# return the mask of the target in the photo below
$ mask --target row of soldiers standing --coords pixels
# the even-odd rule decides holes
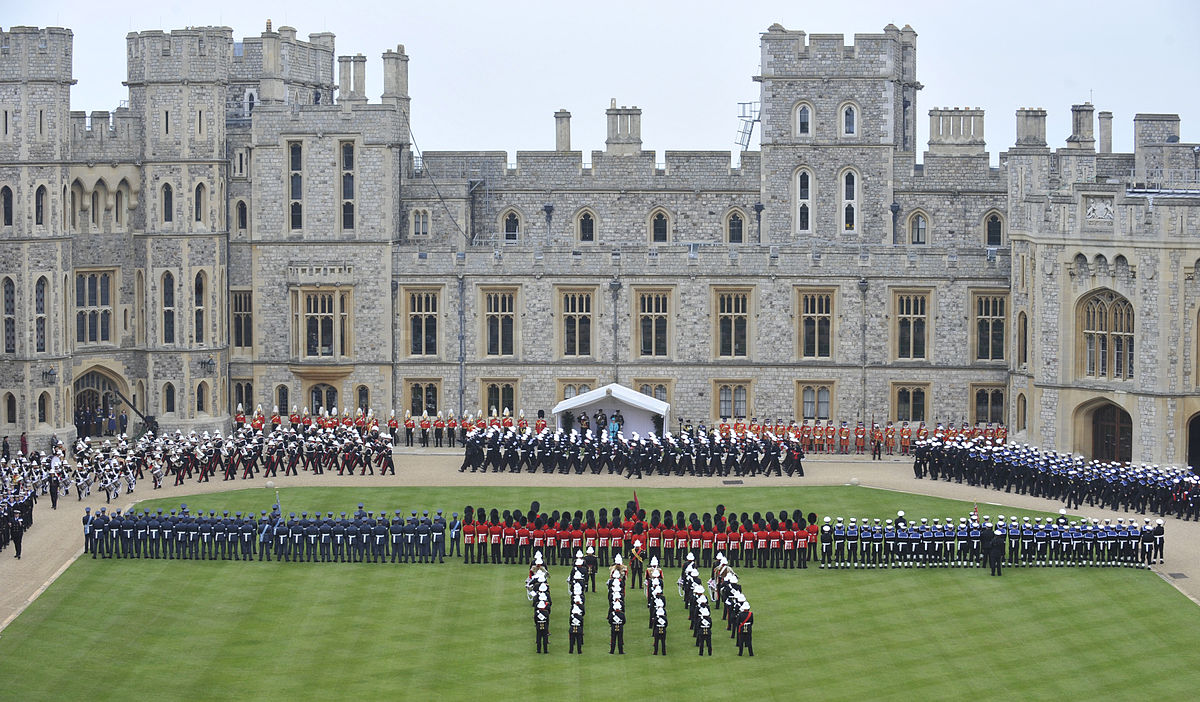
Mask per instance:
[[[485,472],[583,474],[586,470],[595,476],[603,472],[639,479],[648,475],[731,476],[782,475],[803,477],[803,451],[798,441],[767,434],[761,437],[750,435],[730,437],[666,433],[661,439],[653,433],[643,437],[635,432],[628,438],[619,432],[610,438],[610,434],[546,429],[540,431],[489,427],[468,433],[460,472]]]
[[[1086,504],[1118,511],[1155,512],[1162,516],[1172,514],[1178,518],[1200,520],[1200,478],[1192,470],[1180,467],[1092,460],[1072,454],[1041,450],[1024,444],[993,445],[976,441],[950,441],[930,440],[916,446],[914,452],[914,476],[919,479],[926,477],[1036,496],[1064,502],[1070,510]]]
[[[151,512],[147,509],[108,512],[104,507],[93,514],[89,506],[82,517],[85,551],[94,558],[144,558],[178,560],[218,560],[306,562],[443,563],[445,556],[445,536],[448,525],[440,510],[431,518],[427,509],[420,518],[414,510],[406,520],[399,509],[389,519],[388,512],[365,511],[361,502],[356,512],[335,518],[333,512],[284,516],[278,505],[256,517],[253,512],[242,513],[190,511],[185,503],[177,510]],[[456,512],[449,523],[457,522]]]

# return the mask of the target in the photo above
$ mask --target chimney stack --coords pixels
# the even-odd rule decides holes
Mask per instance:
[[[1072,134],[1067,140],[1068,147],[1080,149],[1093,150],[1095,146],[1094,131],[1094,107],[1090,102],[1072,106]]]
[[[367,101],[365,91],[365,74],[366,58],[363,54],[359,53],[352,58],[353,68],[353,83],[351,95],[355,102],[364,103]]]
[[[1017,123],[1017,129],[1016,146],[1035,147],[1046,147],[1046,111],[1041,108],[1023,108],[1016,111]]]
[[[555,150],[561,152],[566,152],[571,150],[571,140],[570,125],[571,113],[565,109],[561,109],[555,113]]]
[[[352,58],[349,56],[338,56],[339,78],[338,103],[348,103],[352,96],[351,91],[352,73],[351,64]]]
[[[1112,153],[1112,113],[1109,111],[1102,111],[1098,113],[1099,127],[1098,133],[1099,139],[1099,153],[1108,154]]]
[[[396,103],[403,98],[407,98],[408,82],[408,58],[405,53],[403,45],[398,45],[395,51],[389,50],[383,53],[384,79],[384,89],[383,98],[384,102]]]
[[[640,124],[641,110],[636,107],[617,107],[615,97],[610,104],[610,108],[606,111],[608,124],[608,135],[606,141],[606,152],[610,155],[636,155],[641,152],[642,144],[640,133]]]

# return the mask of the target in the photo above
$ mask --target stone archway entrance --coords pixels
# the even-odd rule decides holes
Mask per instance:
[[[1188,444],[1187,445],[1187,465],[1195,469],[1200,469],[1200,414],[1197,414],[1189,420],[1187,427]]]
[[[1132,423],[1130,415],[1125,410],[1114,404],[1106,403],[1093,411],[1091,420],[1092,428],[1092,457],[1097,460],[1126,462],[1132,460]]]
[[[79,437],[109,434],[108,418],[110,414],[118,419],[124,405],[120,397],[126,390],[122,382],[94,368],[77,378],[74,384],[74,399],[73,420]],[[113,431],[120,432],[119,422]]]

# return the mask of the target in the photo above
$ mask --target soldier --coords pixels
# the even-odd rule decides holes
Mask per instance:
[[[445,547],[445,535],[446,523],[441,510],[438,510],[436,516],[432,522],[431,527],[431,549],[430,562],[432,563],[435,557],[438,563],[444,563],[444,558],[446,554]]]
[[[664,607],[658,605],[655,609],[651,617],[654,647],[653,655],[659,655],[660,643],[662,650],[662,655],[667,655],[666,642],[666,635],[668,624],[667,615]]]
[[[461,547],[463,524],[457,512],[454,512],[449,523],[449,550],[447,555],[451,557],[458,557],[463,555]]]
[[[569,621],[569,653],[582,653],[583,637],[583,607],[579,604],[573,604],[571,610]]]
[[[706,648],[709,656],[712,656],[711,634],[712,628],[711,614],[708,605],[703,605],[698,610],[699,617],[697,625],[697,643],[699,650],[699,655],[704,656]]]
[[[989,548],[988,559],[991,566],[990,573],[991,576],[1002,576],[1005,542],[1004,534],[997,530],[993,534]],[[992,529],[991,525],[985,525],[985,529]]]
[[[548,602],[544,601],[536,602],[534,618],[535,628],[535,642],[538,653],[548,654],[549,615],[550,609]]]
[[[749,603],[743,600],[740,605],[740,609],[737,615],[735,624],[737,631],[738,655],[743,656],[743,650],[747,651],[749,656],[754,657],[752,641],[753,615]]]
[[[614,648],[619,655],[624,655],[623,644],[624,646],[623,629],[625,621],[625,615],[620,598],[612,602],[609,620],[611,629],[610,638],[610,654],[614,654]]]
[[[405,413],[404,427],[405,431],[405,446],[411,448],[414,444],[413,434],[416,427],[416,421],[412,418],[410,410],[406,410]]]
[[[443,440],[446,424],[442,412],[439,412],[433,422],[435,447],[440,449],[443,445]]]

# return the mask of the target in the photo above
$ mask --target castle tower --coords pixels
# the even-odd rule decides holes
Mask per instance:
[[[136,304],[144,309],[144,374],[148,404],[169,426],[205,428],[227,413],[228,328],[226,311],[227,217],[226,86],[230,78],[233,32],[227,27],[200,27],[170,31],[150,31],[128,34],[128,79],[130,111],[143,122],[141,225],[148,237],[135,241],[134,255],[140,259],[144,283]],[[136,286],[125,285],[125,292],[137,298]],[[274,74],[264,65],[264,78]],[[263,88],[264,100],[274,94]]]
[[[71,131],[70,90],[75,81],[72,76],[73,32],[62,28],[14,27],[0,34],[0,137],[0,160],[12,165],[0,166],[0,190],[5,201],[4,221],[0,221],[0,287],[6,318],[0,341],[0,410],[7,414],[11,399],[17,413],[5,419],[14,424],[6,433],[28,432],[31,446],[43,447],[42,437],[54,433],[70,437],[65,428],[70,426],[66,378],[69,364],[65,362],[72,348],[66,307],[70,293],[69,270],[62,263],[71,260],[69,170]]]

